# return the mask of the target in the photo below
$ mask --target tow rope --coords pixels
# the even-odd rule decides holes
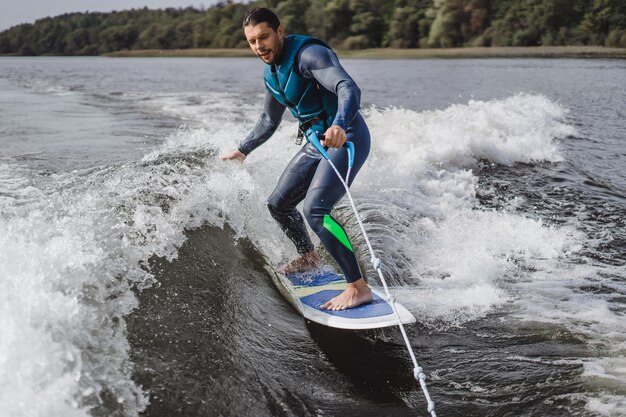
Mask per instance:
[[[382,265],[381,260],[376,256],[365,229],[350,192],[348,184],[350,175],[354,160],[354,144],[348,140],[344,145],[348,152],[348,168],[345,180],[331,160],[325,149],[321,144],[316,131],[310,128],[305,134],[308,141],[319,151],[323,158],[327,160],[344,187],[354,213],[370,253],[371,259],[371,263],[377,272],[386,294],[388,303],[390,304],[398,322],[399,327],[414,367],[413,370],[413,376],[419,383],[427,402],[427,409],[432,417],[436,417],[435,409],[435,405],[430,396],[426,383],[426,376],[422,368],[418,363],[415,354],[411,345],[400,317],[395,305],[395,298],[390,294],[387,283],[384,277],[381,269]]]

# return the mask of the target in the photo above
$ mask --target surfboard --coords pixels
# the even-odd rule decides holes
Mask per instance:
[[[325,268],[309,272],[284,274],[276,271],[269,266],[265,266],[280,292],[287,300],[304,318],[320,324],[335,328],[361,330],[379,328],[397,325],[398,320],[384,294],[376,288],[372,288],[373,301],[351,309],[336,311],[321,309],[320,306],[343,291],[346,287],[347,283],[344,277],[329,268]],[[413,323],[417,320],[406,308],[396,301],[395,305],[403,325]]]

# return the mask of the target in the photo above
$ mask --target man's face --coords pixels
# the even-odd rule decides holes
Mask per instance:
[[[265,21],[254,26],[250,25],[244,27],[244,32],[247,40],[253,52],[267,64],[273,64],[280,54],[284,39],[284,30],[281,24],[275,32]]]

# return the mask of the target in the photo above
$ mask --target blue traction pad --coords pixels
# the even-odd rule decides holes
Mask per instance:
[[[297,287],[315,287],[324,285],[338,281],[345,281],[344,277],[332,271],[317,270],[317,271],[302,273],[294,273],[286,274],[286,276],[293,285]]]
[[[334,311],[321,309],[320,306],[343,291],[337,290],[322,290],[322,291],[300,298],[300,301],[304,304],[326,314],[345,318],[356,319],[378,317],[388,315],[393,313],[391,306],[379,296],[374,293],[372,302],[351,309]]]

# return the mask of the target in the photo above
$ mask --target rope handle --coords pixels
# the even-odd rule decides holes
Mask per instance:
[[[308,129],[305,134],[307,139],[320,153],[326,160],[329,160],[329,156],[326,150],[319,140],[318,132],[313,129]],[[354,145],[351,141],[347,141],[342,145],[348,149],[349,161],[349,168],[351,169],[353,165],[354,161]]]

